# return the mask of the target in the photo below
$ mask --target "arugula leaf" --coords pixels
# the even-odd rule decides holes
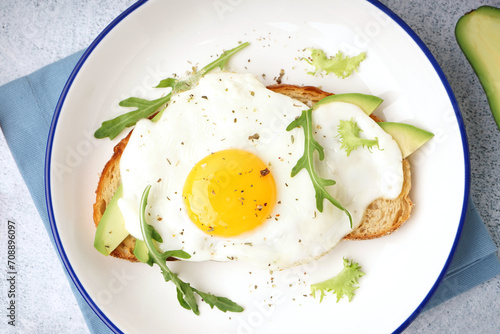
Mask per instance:
[[[303,127],[305,137],[304,152],[303,156],[299,159],[297,163],[292,169],[291,176],[295,176],[299,171],[305,168],[309,174],[315,190],[316,206],[319,211],[323,213],[323,201],[326,199],[339,209],[345,212],[349,218],[351,229],[352,227],[352,218],[349,212],[335,199],[329,194],[325,187],[333,185],[337,182],[333,180],[325,179],[320,177],[316,172],[314,168],[314,158],[313,160],[314,151],[318,152],[320,161],[324,160],[324,152],[322,146],[313,138],[312,109],[303,110],[301,116],[290,123],[286,129],[288,131],[301,126]]]
[[[177,79],[173,78],[168,78],[160,81],[160,83],[154,88],[167,88],[169,87],[173,89],[173,91],[183,91],[188,90],[197,83],[200,78],[204,75],[217,67],[218,67],[222,70],[225,66],[231,57],[233,55],[244,48],[250,44],[246,42],[234,48],[229,50],[224,51],[217,59],[205,66],[199,71],[192,74],[187,80],[181,81]]]
[[[344,257],[343,262],[344,267],[342,271],[334,277],[319,283],[312,284],[311,287],[312,294],[316,299],[316,292],[320,291],[320,303],[327,292],[333,291],[337,297],[337,303],[345,294],[351,302],[354,295],[355,290],[360,287],[354,285],[358,283],[358,279],[366,274],[360,270],[362,269],[358,264],[348,260]]]
[[[108,137],[112,140],[124,130],[124,129],[133,125],[139,120],[143,118],[147,118],[160,108],[168,103],[172,95],[176,93],[188,90],[195,86],[203,75],[218,67],[222,70],[227,63],[231,56],[250,44],[246,42],[234,48],[223,52],[217,59],[205,66],[199,71],[194,73],[188,78],[182,81],[174,78],[168,78],[163,80],[154,88],[169,88],[173,89],[165,96],[154,100],[148,100],[135,97],[131,97],[120,102],[119,105],[123,107],[135,107],[136,109],[119,116],[113,119],[103,122],[101,126],[94,134],[95,138],[103,138]]]
[[[202,68],[200,77],[201,76],[218,67],[222,70],[225,66],[229,60],[231,56],[238,52],[249,45],[251,44],[249,42],[245,42],[234,48],[229,50],[224,51],[218,58],[204,67]]]
[[[171,88],[174,90],[181,90],[181,84],[179,84],[183,82],[175,78],[167,78],[160,81],[160,83],[156,86],[153,88]]]
[[[123,107],[136,107],[137,109],[117,117],[111,120],[104,121],[99,129],[94,133],[94,137],[100,139],[107,137],[113,139],[118,135],[126,128],[136,124],[139,119],[147,118],[159,108],[170,100],[172,93],[169,94],[161,98],[151,101],[135,97],[131,97],[120,102],[119,105]]]
[[[233,312],[242,312],[243,308],[226,297],[221,297],[206,293],[190,286],[190,284],[183,281],[167,267],[166,262],[167,258],[172,257],[186,259],[190,258],[190,255],[182,250],[176,250],[161,252],[158,251],[153,241],[161,242],[161,236],[155,231],[154,227],[150,225],[146,222],[145,215],[147,200],[151,186],[147,186],[144,191],[141,200],[140,209],[141,207],[140,220],[141,232],[146,246],[149,253],[149,258],[147,263],[151,266],[155,263],[160,267],[163,276],[166,282],[171,281],[177,287],[177,298],[181,306],[192,311],[199,316],[199,309],[194,293],[198,294],[211,308],[215,307],[224,312],[228,311]]]
[[[368,139],[362,138],[358,135],[362,130],[358,126],[356,122],[352,119],[347,121],[345,120],[340,120],[338,128],[339,135],[341,139],[341,149],[345,149],[347,153],[347,156],[349,156],[351,152],[361,146],[362,147],[366,146],[370,150],[374,145],[378,146],[378,138],[372,139]]]
[[[308,74],[315,75],[318,71],[320,72],[324,70],[327,74],[332,73],[338,77],[343,79],[349,76],[354,72],[357,72],[359,66],[361,62],[366,58],[366,54],[362,52],[358,55],[354,57],[344,56],[342,52],[338,51],[335,57],[328,58],[324,52],[320,49],[309,49],[311,52],[311,60],[304,58],[303,59],[315,67],[315,72],[308,72]]]

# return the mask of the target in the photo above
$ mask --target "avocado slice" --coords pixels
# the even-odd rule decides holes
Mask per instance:
[[[108,204],[104,213],[97,227],[94,242],[94,247],[101,253],[106,256],[110,254],[129,234],[125,227],[124,218],[118,206],[118,199],[122,197],[123,191],[122,185],[121,184]]]
[[[483,6],[462,16],[458,21],[455,30],[456,39],[462,51],[470,63],[479,79],[487,96],[491,111],[498,127],[500,130],[500,24],[500,8],[488,6]]]
[[[432,133],[409,124],[400,123],[392,122],[379,122],[378,125],[382,127],[383,130],[392,136],[399,146],[402,152],[403,158],[407,157],[434,136]]]
[[[383,102],[383,99],[372,95],[368,95],[359,93],[348,93],[344,94],[331,95],[326,97],[317,102],[314,108],[322,104],[333,102],[343,102],[350,103],[356,105],[362,109],[367,115],[371,115],[376,108]]]
[[[134,248],[133,252],[136,258],[140,261],[144,263],[149,263],[150,261],[149,252],[145,242],[141,240],[137,239],[136,239]]]

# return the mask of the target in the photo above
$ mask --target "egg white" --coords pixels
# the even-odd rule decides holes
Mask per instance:
[[[147,219],[162,236],[164,242],[160,246],[163,250],[182,249],[191,255],[191,261],[213,261],[242,260],[261,267],[281,269],[313,260],[332,249],[351,229],[345,213],[326,202],[322,213],[317,211],[314,190],[307,172],[303,170],[292,178],[289,173],[304,151],[304,131],[298,128],[288,132],[286,128],[307,106],[286,96],[269,91],[253,75],[219,72],[205,75],[192,90],[176,94],[158,122],[143,120],[138,122],[121,158],[120,169],[124,193],[118,204],[124,216],[127,230],[138,239],[142,239],[139,223],[139,202],[146,185],[153,185],[148,200]],[[386,133],[357,106],[339,101],[319,106],[312,114],[316,130],[315,139],[325,148],[325,160],[316,164],[318,173],[324,177],[335,180],[337,184],[327,189],[351,212],[354,227],[359,225],[364,211],[371,202],[379,197],[394,198],[400,194],[403,179],[400,150],[390,135]],[[272,217],[260,227],[237,237],[228,238],[212,237],[197,228],[188,217],[182,195],[185,180],[193,166],[208,154],[231,148],[242,149],[254,154],[267,164],[276,181],[277,201]],[[362,130],[362,136],[379,139],[379,148],[354,150],[349,157],[340,147],[337,129],[340,119],[356,121]],[[259,139],[248,139],[258,133]]]

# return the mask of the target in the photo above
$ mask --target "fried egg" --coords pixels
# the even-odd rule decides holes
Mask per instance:
[[[306,169],[291,178],[291,170],[304,153],[304,133],[300,127],[287,132],[286,127],[308,107],[292,98],[270,91],[251,74],[220,72],[205,75],[193,89],[174,95],[159,120],[155,122],[145,119],[138,122],[121,157],[120,170],[123,187],[123,196],[118,202],[127,229],[135,238],[142,239],[139,221],[139,205],[141,196],[146,186],[151,185],[145,219],[162,235],[163,243],[158,246],[163,250],[182,249],[191,255],[190,261],[244,261],[263,268],[282,269],[309,262],[330,251],[351,229],[347,215],[325,200],[323,213],[316,208],[315,192]],[[403,179],[401,153],[397,143],[357,106],[339,101],[318,106],[313,113],[314,137],[324,149],[325,160],[316,162],[316,170],[321,177],[335,180],[336,184],[326,189],[351,213],[354,228],[359,225],[366,207],[378,197],[395,198],[401,191]],[[378,138],[379,146],[370,150],[360,147],[347,156],[337,135],[340,120],[352,120],[357,122],[363,137]]]

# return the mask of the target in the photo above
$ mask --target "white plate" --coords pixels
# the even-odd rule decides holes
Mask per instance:
[[[169,332],[246,333],[295,333],[314,332],[385,333],[403,330],[416,316],[430,298],[448,266],[460,233],[468,196],[469,169],[466,138],[458,108],[446,79],[429,51],[412,31],[384,6],[376,2],[337,0],[316,1],[314,5],[300,1],[152,1],[136,3],[112,23],[89,48],[73,72],[63,92],[54,117],[48,145],[46,179],[48,207],[55,239],[67,269],[81,293],[97,314],[116,332],[137,333]],[[236,46],[240,40],[252,43],[230,61],[230,70],[251,72],[268,84],[284,69],[283,83],[315,85],[336,93],[357,92],[377,95],[386,100],[380,108],[382,117],[389,121],[407,122],[434,132],[436,136],[411,158],[413,183],[411,197],[416,204],[411,219],[398,231],[390,236],[371,241],[341,243],[332,253],[309,265],[277,273],[262,271],[236,263],[174,263],[171,268],[196,287],[228,297],[244,306],[245,312],[238,314],[223,313],[201,304],[201,316],[196,316],[178,305],[173,285],[164,282],[158,269],[102,256],[93,248],[94,228],[92,220],[92,209],[98,177],[117,140],[95,140],[92,135],[102,122],[123,112],[117,102],[130,96],[153,98],[161,96],[162,91],[150,88],[172,73],[182,74],[194,64],[205,65],[222,51]],[[307,47],[321,48],[331,55],[340,49],[351,55],[365,50],[367,56],[358,73],[342,81],[332,76],[314,77],[305,73],[311,67],[299,59]],[[310,284],[331,277],[341,270],[343,257],[355,259],[366,272],[351,303],[328,295],[322,303],[308,295]]]

